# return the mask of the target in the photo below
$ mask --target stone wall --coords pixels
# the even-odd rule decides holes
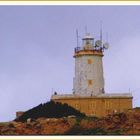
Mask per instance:
[[[105,116],[109,114],[123,112],[129,110],[127,109],[132,109],[132,97],[99,97],[92,97],[78,98],[74,98],[70,97],[68,98],[64,98],[52,99],[56,102],[66,103],[71,106],[75,108],[81,112],[82,112],[89,116],[95,116],[100,117]]]

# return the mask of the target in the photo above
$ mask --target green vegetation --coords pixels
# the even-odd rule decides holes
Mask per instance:
[[[78,134],[81,135],[107,135],[107,133],[104,129],[100,128],[94,128],[90,129],[87,129],[83,131],[80,133]]]
[[[73,128],[66,133],[64,134],[67,135],[123,135],[123,131],[121,130],[108,131],[102,128],[97,128],[99,127],[95,128],[85,129],[80,127],[80,126],[75,125]]]
[[[107,135],[107,133],[104,129],[100,128],[96,128],[86,129],[82,128],[79,126],[75,125],[71,130],[64,134],[67,135]]]
[[[122,135],[123,133],[122,132],[124,131],[120,130],[117,130],[109,132],[108,131],[108,135]]]
[[[86,120],[93,121],[98,119],[98,117],[94,116],[89,116],[91,117],[87,116],[82,119]]]
[[[85,114],[80,112],[80,111],[77,110],[67,104],[62,104],[58,102],[51,101],[44,104],[41,104],[36,107],[33,108],[27,111],[21,116],[20,117],[15,119],[15,121],[19,121],[23,122],[27,121],[28,118],[35,119],[42,117],[49,118],[57,118],[66,117],[72,115],[76,116],[77,117],[85,117]]]
[[[140,109],[140,107],[136,107],[133,109]]]
[[[79,126],[81,122],[82,118],[81,117],[77,117],[76,120],[75,126],[76,125],[78,125]]]

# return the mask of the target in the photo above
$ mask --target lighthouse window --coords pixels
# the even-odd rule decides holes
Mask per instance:
[[[90,59],[86,60],[88,61],[88,64],[92,64],[92,60]]]
[[[88,80],[88,84],[89,86],[93,84],[93,81],[92,80]]]

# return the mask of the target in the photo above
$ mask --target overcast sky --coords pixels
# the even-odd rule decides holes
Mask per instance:
[[[80,37],[84,36],[85,30],[85,26],[87,26],[87,30],[92,34],[95,39],[99,39],[100,23],[102,19],[103,25],[103,40],[106,41],[106,35],[108,32],[108,40],[110,44],[110,48],[106,51],[103,59],[104,67],[105,89],[106,93],[124,93],[132,91],[134,97],[133,104],[134,106],[140,106],[140,31],[140,6],[0,6],[0,96],[1,94],[0,100],[1,104],[0,109],[0,121],[6,121],[14,119],[16,111],[25,111],[41,103],[44,103],[50,100],[53,91],[56,91],[60,94],[72,93],[74,72],[74,64],[73,51],[76,46],[76,36],[75,32],[78,27]]]

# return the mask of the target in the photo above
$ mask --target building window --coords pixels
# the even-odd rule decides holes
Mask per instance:
[[[80,108],[79,107],[78,103],[76,103],[75,106],[76,109]]]
[[[111,107],[111,102],[107,101],[105,103],[105,107],[106,109],[110,109]]]
[[[92,80],[88,80],[88,86],[93,85],[93,81]]]
[[[89,59],[87,60],[88,64],[92,64],[92,59]]]
[[[91,109],[96,108],[96,102],[91,102],[90,107],[91,105]]]

